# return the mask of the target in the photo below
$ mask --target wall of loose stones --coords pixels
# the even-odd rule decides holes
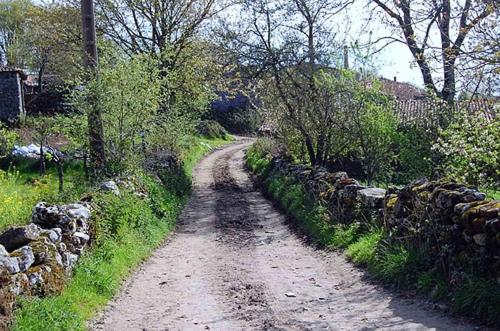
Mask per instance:
[[[71,272],[90,239],[90,226],[91,210],[90,205],[83,203],[64,205],[51,205],[41,202],[34,207],[30,225],[9,228],[0,235],[0,329],[2,329],[2,322],[6,323],[12,312],[16,297],[21,295],[32,296],[43,296],[59,293],[64,285],[66,278]]]
[[[281,159],[275,159],[271,162],[269,171],[274,172],[300,182],[312,197],[327,207],[334,223],[348,224],[358,222],[367,229],[374,224],[384,228],[387,235],[387,240],[424,253],[430,268],[446,275],[451,283],[459,282],[464,273],[478,275],[500,282],[500,201],[488,201],[485,194],[472,187],[444,181],[417,180],[400,189],[394,188],[388,190],[364,186],[344,172],[330,173],[325,168],[291,164]]]

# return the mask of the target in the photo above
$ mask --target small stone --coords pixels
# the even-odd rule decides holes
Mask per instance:
[[[116,195],[118,196],[120,195],[120,191],[116,183],[117,182],[110,180],[112,181],[108,181],[101,184],[100,187],[101,190],[107,192],[111,192]]]
[[[18,296],[22,294],[26,291],[28,290],[29,286],[30,283],[27,275],[23,273],[19,273],[15,275],[14,275],[11,280],[10,287],[11,292]]]
[[[34,264],[35,260],[35,256],[34,256],[32,248],[28,246],[26,246],[17,250],[12,253],[12,256],[16,256],[19,262],[19,265],[20,271],[24,272],[26,271]]]
[[[38,285],[42,284],[44,280],[43,279],[41,270],[37,270],[39,271],[32,272],[27,275],[29,280],[29,282],[32,287]]]
[[[76,264],[78,260],[78,255],[67,252],[66,252],[62,254],[62,262],[65,269],[72,269]]]
[[[0,257],[4,257],[9,255],[7,251],[3,245],[0,245]]]
[[[19,262],[18,258],[5,256],[6,257],[0,257],[0,267],[4,267],[6,269],[12,274],[14,274],[20,272]]]
[[[91,213],[90,209],[80,204],[72,204],[65,206],[67,211],[68,216],[73,219],[88,221],[91,217]]]
[[[52,243],[56,243],[60,242],[62,238],[62,234],[53,230],[42,230],[41,235],[43,235],[47,237]]]
[[[288,292],[284,294],[286,295],[284,296],[288,297],[293,298],[291,297],[296,297],[296,294],[292,292]]]
[[[73,235],[73,237],[76,237],[82,239],[85,243],[89,241],[90,240],[90,236],[84,233],[79,232],[75,232]]]

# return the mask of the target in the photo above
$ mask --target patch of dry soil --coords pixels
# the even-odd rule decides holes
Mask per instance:
[[[89,326],[94,330],[337,330],[475,330],[472,326],[461,323],[435,311],[425,309],[425,304],[419,301],[401,298],[365,280],[364,273],[351,265],[339,254],[317,250],[307,245],[291,231],[286,222],[286,217],[256,190],[244,168],[244,151],[250,144],[251,140],[240,140],[235,144],[217,151],[203,160],[194,171],[194,193],[180,220],[176,233],[125,283],[121,292],[96,321]]]

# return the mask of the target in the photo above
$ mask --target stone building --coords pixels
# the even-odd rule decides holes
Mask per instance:
[[[25,113],[24,100],[24,89],[23,82],[26,78],[25,73],[19,69],[7,67],[0,67],[0,121],[14,121],[16,120]]]

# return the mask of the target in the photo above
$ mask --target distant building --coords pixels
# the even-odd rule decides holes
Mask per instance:
[[[409,83],[398,82],[395,77],[393,81],[385,78],[379,78],[382,85],[382,91],[388,95],[395,97],[397,101],[418,100],[422,100],[427,98],[426,90],[418,87]]]
[[[23,81],[27,78],[25,73],[21,69],[0,66],[0,121],[15,121],[25,114],[24,93]]]

